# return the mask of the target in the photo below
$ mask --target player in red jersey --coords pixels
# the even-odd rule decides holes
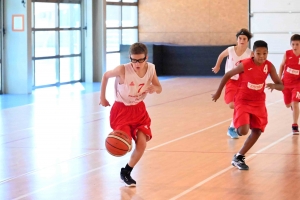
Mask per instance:
[[[280,66],[279,73],[279,77],[281,78],[284,85],[283,96],[284,94],[284,101],[287,108],[291,107],[292,109],[293,117],[292,130],[294,135],[298,135],[299,133],[298,125],[299,113],[300,90],[300,36],[299,34],[295,34],[290,38],[290,43],[292,48],[291,50],[287,50],[285,54],[284,55],[283,60]]]
[[[253,43],[253,55],[254,57],[242,60],[238,66],[225,74],[222,79],[218,89],[214,95],[212,95],[212,100],[215,101],[220,97],[222,90],[228,80],[234,75],[239,74],[239,86],[234,101],[235,106],[234,111],[234,124],[237,128],[237,132],[240,136],[248,134],[249,129],[251,129],[251,133],[238,153],[233,158],[231,164],[241,170],[248,170],[249,168],[245,163],[245,155],[256,142],[267,125],[268,119],[265,103],[265,95],[264,88],[280,90],[283,90],[283,85],[277,74],[276,70],[273,64],[267,60],[268,50],[268,46],[266,42],[261,40],[259,40]],[[270,75],[274,83],[264,83],[268,75]]]

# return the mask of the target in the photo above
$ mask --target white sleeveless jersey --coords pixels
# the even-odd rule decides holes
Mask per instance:
[[[236,67],[239,63],[239,61],[240,61],[246,58],[250,58],[251,54],[251,49],[247,48],[244,53],[240,56],[237,56],[235,50],[234,51],[234,46],[230,46],[229,48],[228,46],[228,53],[229,53],[228,57],[226,61],[225,69],[225,73],[231,70]],[[231,79],[236,80],[238,80],[239,76],[237,73],[236,75],[232,76]]]
[[[138,76],[131,65],[131,63],[126,63],[128,64],[124,64],[125,70],[125,77],[124,84],[119,84],[119,77],[116,77],[115,82],[115,100],[119,102],[121,102],[128,106],[131,105],[135,105],[144,100],[147,94],[145,91],[150,85],[152,81],[155,70],[155,66],[151,63],[146,63],[148,64],[148,68],[146,74],[142,78]]]

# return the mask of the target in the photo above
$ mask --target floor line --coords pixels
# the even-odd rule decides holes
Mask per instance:
[[[206,183],[222,174],[235,167],[231,166],[230,166],[214,174],[200,182],[186,190],[179,194],[174,197],[173,197],[169,200],[175,200],[181,197],[182,197],[190,192]],[[249,159],[256,156],[260,153],[266,150],[275,145],[284,140],[292,135],[292,133],[290,133],[272,143],[256,152],[246,157]]]
[[[119,162],[125,160],[125,158],[128,159],[128,157],[122,157],[124,158],[120,158],[120,160],[115,161],[99,167],[93,169],[70,177],[56,183],[54,183],[50,185],[33,191],[25,194],[13,199],[14,200],[18,200],[27,197],[32,194],[42,191],[55,186],[73,179],[82,175],[88,174],[92,172],[96,171],[100,169],[111,165]],[[175,139],[171,141],[158,145],[148,149],[145,150],[149,151],[147,150],[152,150],[157,148],[171,143],[187,137],[203,131],[214,127],[218,124],[219,125],[230,120],[232,120],[232,118],[228,119],[206,128],[200,130],[186,135],[187,136],[180,137],[180,139]],[[269,106],[277,103],[283,101],[282,99],[268,104],[266,105]],[[231,168],[232,167],[228,167],[228,169],[224,171],[224,172]]]

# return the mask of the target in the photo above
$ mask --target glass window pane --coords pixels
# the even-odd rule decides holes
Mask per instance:
[[[60,3],[59,6],[59,11],[60,17],[59,15],[60,21],[60,27],[62,28],[66,28],[70,27],[75,28],[81,27],[81,23],[80,18],[81,15],[80,4],[74,4]]]
[[[107,5],[106,8],[107,9],[106,12],[106,27],[117,27],[121,26],[120,20],[121,16],[120,14],[121,12],[121,6],[109,5]]]
[[[81,35],[79,34],[81,34],[79,30],[75,30],[73,31],[60,31],[60,55],[61,55],[80,54],[81,46],[81,39],[80,41]]]
[[[39,3],[37,2],[33,5],[35,5],[35,13],[34,18],[35,16],[35,24],[34,22],[35,28],[55,28],[57,24],[57,16],[56,12],[57,8],[57,3]]]
[[[60,81],[61,83],[73,81],[79,81],[81,78],[81,58],[79,57],[72,57],[68,58],[61,58],[60,61]]]
[[[128,27],[137,26],[138,21],[137,18],[137,6],[122,6],[122,26],[124,27]]]
[[[35,31],[35,52],[34,56],[36,57],[53,56],[57,55],[57,32],[55,31]]]
[[[110,53],[106,55],[106,71],[111,70],[118,66],[119,64],[120,66],[120,53]]]
[[[126,44],[130,45],[136,42],[138,42],[138,30],[136,29],[123,29],[122,32],[122,44]]]
[[[138,1],[136,0],[124,0],[121,2],[125,2],[128,3],[126,2],[130,3],[134,3]]]
[[[116,29],[107,29],[107,52],[115,51],[119,51],[120,49],[120,30]]]
[[[44,85],[53,84],[57,83],[56,74],[57,59],[47,59],[43,60],[36,60],[35,63],[35,86],[39,86]]]

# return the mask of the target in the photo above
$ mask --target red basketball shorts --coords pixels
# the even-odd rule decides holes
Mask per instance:
[[[238,128],[243,125],[249,124],[251,129],[255,128],[260,129],[263,133],[268,122],[267,110],[265,106],[266,105],[254,106],[243,104],[235,104],[234,113],[234,126]]]
[[[284,101],[286,105],[291,104],[293,102],[300,102],[300,88],[288,88],[284,87],[283,91]]]
[[[151,129],[150,128],[151,120],[146,109],[144,102],[141,102],[135,105],[130,106],[126,106],[126,105],[120,102],[115,102],[112,107],[111,111],[110,112],[110,125],[113,130],[120,130],[125,132],[132,138],[136,141],[137,137],[137,134],[138,130],[144,133],[147,137],[147,141],[149,141],[152,137]]]
[[[235,80],[231,79],[227,81],[225,88],[225,92],[224,99],[226,104],[228,104],[232,102],[234,102],[234,97],[237,91],[238,87],[238,80]]]

